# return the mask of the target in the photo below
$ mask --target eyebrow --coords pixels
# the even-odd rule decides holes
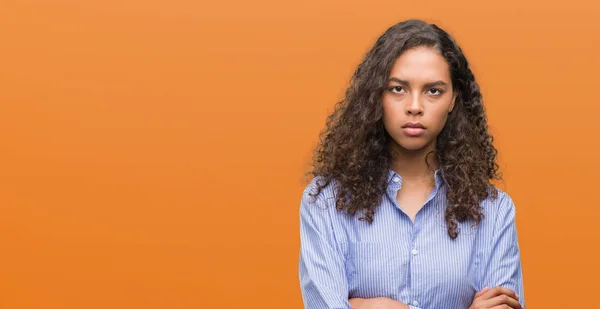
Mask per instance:
[[[437,86],[445,86],[448,84],[441,80],[439,80],[437,81],[427,83],[424,85],[426,89],[427,88]],[[391,77],[388,81],[393,81],[403,85],[411,86],[409,82],[395,77]]]

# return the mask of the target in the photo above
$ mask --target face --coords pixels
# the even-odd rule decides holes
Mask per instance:
[[[421,150],[434,150],[438,135],[445,125],[449,112],[453,109],[456,96],[453,90],[449,68],[444,58],[435,50],[429,47],[420,46],[405,51],[397,58],[392,68],[387,85],[382,96],[384,126],[394,142],[392,146],[395,151],[403,152]]]

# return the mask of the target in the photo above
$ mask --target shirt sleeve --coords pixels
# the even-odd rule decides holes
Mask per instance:
[[[302,295],[305,309],[352,309],[348,299],[348,286],[343,255],[336,244],[331,222],[330,213],[326,200],[322,191],[315,199],[308,194],[311,187],[310,184],[303,193],[300,205],[300,236],[301,244],[299,262],[299,276]]]
[[[501,286],[515,291],[519,296],[519,301],[522,307],[525,308],[525,302],[523,280],[522,266],[518,241],[516,225],[516,210],[513,201],[508,194],[502,192],[499,196],[499,208],[489,249],[483,264],[483,275],[480,283],[480,287],[490,287]]]

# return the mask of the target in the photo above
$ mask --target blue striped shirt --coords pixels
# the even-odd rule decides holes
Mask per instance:
[[[375,212],[373,224],[358,220],[358,216],[351,217],[335,209],[334,180],[315,198],[309,197],[308,192],[316,193],[316,181],[321,178],[316,176],[304,190],[300,205],[300,229],[301,243],[299,261],[299,276],[303,301],[306,309],[350,309],[349,298],[365,298],[386,297],[408,304],[411,309],[451,309],[469,308],[475,293],[485,287],[503,286],[516,292],[523,308],[525,304],[522,270],[515,220],[515,207],[509,195],[500,189],[498,199],[488,198],[482,202],[484,218],[478,226],[473,227],[474,221],[459,222],[460,233],[454,241],[447,235],[447,227],[444,216],[447,205],[446,194],[447,186],[439,169],[435,173],[435,186],[421,209],[417,213],[413,222],[397,202],[396,195],[402,184],[402,177],[393,171],[389,170],[387,191]]]

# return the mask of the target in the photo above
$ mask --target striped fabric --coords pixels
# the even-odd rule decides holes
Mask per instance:
[[[469,307],[476,292],[485,287],[503,286],[516,292],[523,308],[525,304],[522,271],[515,219],[515,207],[509,195],[500,190],[498,200],[489,198],[481,202],[485,219],[477,226],[473,227],[474,221],[459,223],[460,231],[459,236],[453,240],[448,236],[444,215],[447,204],[445,197],[447,187],[439,170],[435,172],[436,185],[413,222],[396,201],[396,195],[402,184],[402,177],[390,169],[387,192],[375,214],[373,224],[357,220],[359,216],[351,217],[335,209],[334,180],[329,184],[316,199],[309,196],[308,192],[316,192],[315,182],[321,177],[316,177],[304,190],[300,206],[300,226],[301,244],[299,260],[299,275],[303,301],[306,309],[350,309],[349,298],[363,298],[387,297],[409,305],[410,309],[457,309]]]

